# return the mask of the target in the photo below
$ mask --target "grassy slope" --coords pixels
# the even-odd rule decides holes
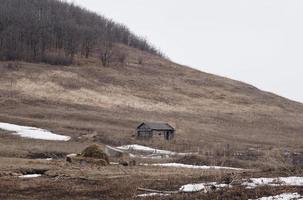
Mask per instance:
[[[20,63],[18,67],[10,67],[4,62],[0,63],[0,121],[40,127],[49,129],[56,132],[73,136],[73,141],[85,141],[88,136],[94,141],[116,145],[136,142],[132,136],[137,123],[144,121],[163,121],[168,122],[175,126],[177,130],[176,140],[170,144],[168,148],[181,150],[185,149],[192,150],[221,147],[229,143],[231,147],[240,148],[250,146],[276,146],[301,148],[303,143],[302,131],[303,127],[303,105],[257,89],[249,85],[243,83],[201,72],[131,49],[122,47],[129,53],[128,62],[125,66],[118,65],[107,67],[101,67],[96,60],[81,60],[78,65],[66,67],[62,66],[51,66],[43,64]],[[144,56],[144,65],[137,64],[138,56]],[[161,141],[149,141],[158,147],[166,144]]]

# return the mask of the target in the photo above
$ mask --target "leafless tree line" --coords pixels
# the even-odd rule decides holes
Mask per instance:
[[[80,55],[87,58],[92,55],[93,50],[100,49],[100,58],[104,66],[108,64],[112,49],[113,43],[121,43],[131,47],[137,48],[150,53],[162,56],[158,50],[149,44],[146,40],[135,35],[125,26],[114,22],[104,17],[91,12],[85,9],[63,1],[57,0],[0,0],[0,60],[21,60],[47,62],[53,64],[67,64],[73,61],[75,55]]]

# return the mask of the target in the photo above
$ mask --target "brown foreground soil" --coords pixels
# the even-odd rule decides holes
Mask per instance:
[[[215,182],[224,183],[231,180],[235,182],[252,177],[268,177],[291,176],[303,176],[302,169],[264,171],[248,170],[239,171],[227,170],[210,170],[171,168],[149,166],[135,166],[127,167],[114,164],[107,166],[73,165],[62,159],[54,160],[31,159],[17,158],[0,158],[0,199],[102,199],[106,200],[115,199],[182,199],[251,199],[259,197],[274,195],[286,192],[298,192],[303,194],[303,187],[261,187],[254,189],[246,189],[240,185],[233,185],[233,187],[210,192],[206,194],[202,192],[186,194],[182,193],[167,196],[149,197],[137,197],[138,194],[143,194],[137,188],[145,188],[164,191],[176,191],[183,185],[193,183]],[[42,177],[32,178],[20,178],[19,175],[31,174],[36,173],[42,174]]]

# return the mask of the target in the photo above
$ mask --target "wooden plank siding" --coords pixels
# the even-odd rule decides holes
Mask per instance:
[[[166,140],[170,140],[174,138],[175,133],[175,129],[173,127],[166,123],[141,123],[137,128],[137,138],[142,139],[149,139],[154,137],[157,138],[162,138]]]

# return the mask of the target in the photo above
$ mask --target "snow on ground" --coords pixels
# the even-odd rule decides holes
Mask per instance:
[[[303,177],[279,177],[277,178],[252,178],[241,184],[245,186],[246,186],[247,189],[252,189],[258,186],[266,186],[264,185],[273,186],[303,186]]]
[[[178,190],[181,192],[187,192],[185,193],[191,192],[195,192],[204,191],[206,193],[207,191],[205,186],[204,183],[200,183],[202,184],[189,184],[181,186],[182,187]]]
[[[156,154],[146,155],[148,156],[138,155],[130,154],[130,157],[136,158],[149,159],[157,159],[159,160],[165,158],[169,158],[169,156],[167,155],[164,156]]]
[[[42,176],[41,174],[27,174],[29,175],[24,175],[18,177],[20,178],[36,178]]]
[[[145,193],[147,194],[141,194],[136,196],[139,197],[145,197],[160,196],[167,196],[170,194],[156,193]]]
[[[243,170],[245,169],[237,168],[228,167],[214,166],[206,166],[192,165],[177,163],[158,163],[154,164],[149,164],[152,166],[169,167],[181,168],[198,169],[217,169],[234,170]],[[148,164],[144,164],[147,165],[148,167]]]
[[[247,182],[241,184],[248,187],[245,188],[250,189],[255,188],[255,187],[264,185],[275,186],[303,186],[303,177],[282,177],[278,178],[252,178]],[[221,184],[214,182],[205,182],[207,183],[202,183],[188,184],[181,186],[179,190],[177,190],[181,193],[185,193],[202,192],[206,193],[211,191],[216,190],[223,188],[231,188],[232,186],[233,185],[225,184]],[[260,198],[256,200],[289,200],[294,199],[299,200],[303,200],[303,196],[297,193],[284,193],[279,195]],[[146,193],[148,194],[142,194],[137,196],[140,197],[145,197],[152,196],[163,195],[165,194],[158,193]]]
[[[126,145],[118,147],[117,148],[121,150],[130,151],[140,151],[148,153],[160,154],[164,154],[168,155],[175,154],[175,152],[165,150],[161,150],[148,147],[140,145],[134,144],[132,145]]]
[[[219,184],[215,182],[209,182],[207,183],[189,184],[184,185],[180,187],[179,191],[182,192],[188,193],[193,192],[198,192],[202,191],[206,193],[212,189],[213,188],[217,189],[222,188],[229,187],[229,188],[233,186],[226,184]]]
[[[179,153],[171,151],[166,150],[162,150],[149,147],[136,144],[132,144],[134,145],[126,145],[118,147],[115,148],[121,150],[131,152],[129,157],[137,157],[151,159],[159,159],[163,158],[163,155],[167,157],[164,158],[169,158],[169,156],[175,156],[173,155],[182,156],[191,155],[195,153]],[[142,164],[142,165],[146,166],[150,166],[171,167],[180,168],[201,169],[216,169],[235,170],[242,170],[244,169],[228,167],[214,166],[207,166],[189,165],[178,163],[159,163],[157,164]],[[149,153],[149,155],[135,155],[134,152],[143,153]]]
[[[285,193],[278,195],[275,196],[263,197],[255,200],[292,200],[296,199],[299,200],[303,200],[303,196],[299,195],[301,194],[295,193]]]
[[[12,134],[27,138],[38,139],[42,140],[61,141],[67,141],[71,139],[69,136],[58,135],[46,130],[38,128],[25,126],[20,126],[12,124],[6,123],[0,123],[0,129],[13,132]]]
[[[206,193],[214,189],[218,189],[226,187],[231,187],[230,185],[226,184],[219,184],[215,182],[210,182],[206,183],[190,184],[188,184],[181,186],[179,190],[175,192],[185,193],[202,192]],[[144,197],[166,195],[164,196],[169,195],[171,194],[155,193],[149,193],[145,194],[137,195],[137,197]]]
[[[179,153],[171,151],[166,150],[162,150],[149,147],[141,145],[135,144],[131,145],[126,145],[118,147],[116,148],[125,151],[136,151],[146,153],[151,153],[151,154],[156,156],[157,155],[177,155],[182,156],[191,155],[194,153]]]
[[[38,158],[35,160],[39,160],[44,161],[42,160],[47,161],[52,161],[54,159],[52,158]]]
[[[66,157],[76,157],[78,155],[74,153],[66,155]]]

